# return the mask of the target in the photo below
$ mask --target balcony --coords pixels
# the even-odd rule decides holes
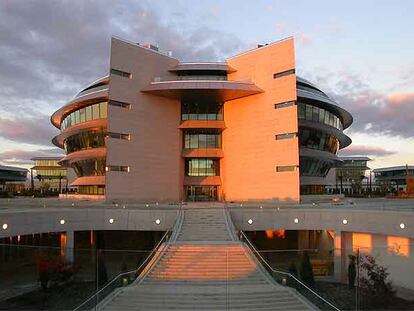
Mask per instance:
[[[222,102],[262,93],[263,91],[253,83],[248,81],[229,81],[225,76],[203,76],[202,75],[203,80],[196,80],[202,76],[171,76],[164,78],[158,77],[141,91],[148,94],[166,97],[178,100],[198,100],[203,98]]]

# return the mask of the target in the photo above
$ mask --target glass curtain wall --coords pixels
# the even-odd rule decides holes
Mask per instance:
[[[343,125],[340,119],[332,113],[324,109],[314,106],[300,102],[298,102],[298,115],[299,119],[307,120],[316,122],[331,126],[341,130],[343,129]]]
[[[183,121],[188,120],[223,120],[223,103],[219,102],[207,102],[199,101],[201,102],[189,101],[183,101],[181,104],[181,112]]]
[[[73,135],[68,137],[64,142],[64,147],[67,154],[78,151],[93,148],[105,147],[105,137],[107,133],[103,129],[98,131],[88,131]]]
[[[186,176],[219,176],[219,160],[215,159],[195,158],[194,159],[190,159],[186,160],[186,169],[185,167]]]
[[[214,149],[221,148],[221,134],[216,130],[200,130],[186,130],[184,133],[184,149]]]

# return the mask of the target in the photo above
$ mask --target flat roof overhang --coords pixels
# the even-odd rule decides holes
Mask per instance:
[[[201,177],[189,176],[185,176],[184,179],[184,186],[219,186],[222,184],[220,176],[213,176]]]
[[[183,149],[182,152],[182,157],[187,158],[223,158],[224,154],[222,149],[216,148],[207,149],[203,148],[205,149]]]
[[[154,95],[166,97],[179,100],[199,100],[203,98],[210,99],[214,98],[216,100],[222,102],[262,93],[263,91],[252,82],[236,81],[212,81],[208,80],[186,81],[178,80],[180,81],[167,81],[153,82],[142,90],[142,92]]]
[[[225,127],[225,122],[221,120],[185,120],[180,124],[179,129],[218,129],[223,130],[227,127]]]
[[[64,106],[52,114],[51,119],[51,123],[56,127],[60,129],[60,126],[63,119],[65,117],[69,114],[74,111],[93,104],[99,102],[108,100],[108,94],[109,96],[108,88],[94,92],[89,93],[83,96],[78,97],[74,99]]]
[[[329,162],[335,165],[341,165],[343,162],[337,155],[326,151],[317,150],[304,147],[300,147],[299,153],[300,157],[303,157],[316,159],[324,161]]]
[[[77,151],[69,154],[62,159],[59,163],[64,166],[69,166],[73,163],[82,160],[92,159],[105,158],[106,156],[106,149],[107,148],[104,147],[100,148],[92,148],[84,150]]]
[[[98,186],[105,185],[105,176],[82,176],[84,177],[79,177],[73,181],[70,185],[71,186]]]

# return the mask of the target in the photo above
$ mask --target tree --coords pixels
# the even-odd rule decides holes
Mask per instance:
[[[370,255],[361,255],[360,258],[361,266],[363,275],[360,279],[360,288],[364,298],[364,305],[368,306],[374,309],[379,307],[383,308],[389,306],[395,295],[395,292],[392,287],[392,283],[386,279],[389,275],[388,268],[380,266],[376,261],[376,258]]]
[[[314,286],[314,278],[312,266],[309,256],[307,251],[304,251],[301,261],[300,272],[300,276],[303,281],[308,285],[312,287]]]

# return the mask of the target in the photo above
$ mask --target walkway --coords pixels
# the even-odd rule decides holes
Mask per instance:
[[[119,292],[103,306],[103,310],[255,310],[312,310],[311,306],[291,289],[279,285],[272,280],[262,268],[246,245],[236,241],[230,230],[225,216],[224,209],[220,208],[200,209],[189,208],[184,211],[184,220],[176,241],[169,244],[160,257],[156,259],[153,265],[141,279],[132,285],[125,288]]]

